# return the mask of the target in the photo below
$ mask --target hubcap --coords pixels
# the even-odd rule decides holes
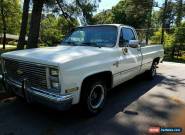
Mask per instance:
[[[89,96],[90,102],[90,106],[94,109],[98,109],[96,108],[100,107],[104,100],[104,87],[101,85],[96,85],[92,90],[90,94],[90,98]]]

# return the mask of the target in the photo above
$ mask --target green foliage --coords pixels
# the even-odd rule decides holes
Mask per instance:
[[[104,11],[98,14],[93,17],[93,23],[96,24],[109,24],[113,23],[112,14],[111,10],[108,10]]]
[[[110,10],[104,11],[96,15],[94,18],[95,23],[100,23],[98,24],[107,23],[116,23],[130,25],[136,28],[143,28],[147,26],[147,24],[151,9],[152,9],[152,0],[140,0],[142,1],[134,0],[121,0],[119,3]],[[154,14],[154,19],[151,21],[157,22],[159,22],[157,17],[160,15],[156,14],[158,13]],[[155,25],[154,23],[153,26]],[[158,23],[157,25],[159,25]],[[155,18],[155,21],[154,20]]]
[[[163,20],[163,16],[164,16],[165,26],[163,27],[168,28],[170,28],[172,24],[173,24],[175,20],[176,10],[176,3],[174,1],[170,0],[167,2],[166,12],[165,10],[165,16],[164,14],[164,10],[165,6],[164,8],[165,5],[163,5],[159,12],[160,12],[160,17],[159,15],[160,20]]]
[[[183,0],[177,0],[177,7],[176,5],[177,9],[176,7],[177,11],[176,10],[177,13],[176,22],[176,26],[179,26],[181,23],[183,15]]]
[[[83,13],[83,16],[88,24],[92,24],[93,22],[93,11],[94,13],[97,9],[98,5],[100,1],[101,0],[74,0],[74,5],[76,5],[76,6],[78,10],[78,11]]]
[[[53,46],[58,44],[56,43],[58,43],[63,39],[64,35],[66,35],[69,30],[69,25],[65,18],[63,17],[56,17],[52,15],[48,15],[47,17],[42,20],[41,25],[41,41],[44,43],[48,46]],[[69,23],[72,24],[75,26],[78,23],[74,22]]]
[[[161,26],[161,22],[160,13],[162,12],[158,11],[153,11],[151,21],[151,27],[154,28],[160,28]]]
[[[117,23],[121,23],[125,24],[126,22],[126,12],[125,14],[126,6],[126,1],[123,0],[119,2],[116,6],[112,8],[113,20],[113,21]]]
[[[56,42],[60,41],[60,40],[62,37],[63,36],[59,27],[58,26],[58,20],[53,16],[48,16],[48,17],[42,20],[41,25],[41,41],[45,43],[49,46],[52,46],[50,45],[56,44]]]
[[[166,33],[165,31],[164,38],[164,45],[165,49],[168,49],[172,47],[174,43],[175,39],[174,33]],[[150,39],[151,44],[159,44],[161,40],[162,30],[160,29],[156,31],[153,33],[153,37],[152,35]]]
[[[169,28],[174,25],[175,22],[177,27],[179,25],[180,25],[182,18],[185,17],[185,2],[184,4],[183,0],[168,0],[167,6],[164,18],[165,20],[165,28]],[[161,21],[164,13],[164,4],[161,9],[160,7],[159,14],[159,18]]]
[[[175,32],[174,36],[175,38],[173,46],[172,45],[171,58],[174,59],[176,55],[178,59],[180,57],[182,58],[183,57],[185,53],[184,54],[185,50],[185,38],[184,40],[185,34],[185,22],[181,24],[178,25],[180,26],[175,28]]]
[[[177,27],[175,30],[175,43],[183,45],[181,44],[185,44],[185,22],[183,22],[180,26],[181,27]]]
[[[6,30],[7,28],[7,33],[14,34],[18,34],[20,30],[21,16],[21,11],[20,0],[3,0],[3,3],[1,3],[4,8],[4,13],[7,27]],[[2,19],[0,19],[0,33],[2,33]],[[2,18],[2,16],[0,13],[0,18]],[[1,5],[0,7],[1,9]]]
[[[69,19],[68,21],[62,16],[61,15],[58,19],[58,27],[61,31],[63,35],[69,34],[67,33],[71,31],[71,29],[72,29],[78,25],[78,24],[77,20],[73,19],[72,18],[69,22]]]
[[[156,44],[160,42],[161,38],[161,29],[159,30],[154,32],[153,35],[154,36],[151,36],[150,40],[151,44]]]
[[[130,25],[136,28],[141,28],[146,27],[147,21],[148,23],[148,18],[150,14],[150,12],[152,8],[152,0],[139,0],[141,1],[135,0],[121,0],[115,7],[114,6],[112,10],[113,16],[113,21],[114,23],[118,23]]]
[[[72,21],[71,19],[78,16],[82,17],[83,16],[85,20],[88,24],[92,24],[93,22],[93,12],[96,12],[98,5],[100,1],[101,0],[71,0],[70,2],[66,0],[49,0],[45,0],[45,5],[44,10],[49,10],[53,12],[55,14],[61,15],[65,17],[65,19],[67,18],[71,20]],[[57,1],[57,3],[55,2]]]
[[[139,0],[141,1],[135,0],[120,0],[120,1],[117,5],[112,8],[112,10],[104,11],[98,14],[94,17],[95,22],[93,23],[118,23],[123,24],[130,25],[136,28],[145,28],[149,27],[147,26],[150,20],[150,13],[152,9],[153,3],[152,5],[152,0]],[[171,28],[178,17],[175,16],[181,15],[183,18],[185,15],[185,3],[183,3],[182,8],[179,8],[179,6],[182,0],[168,0],[165,15],[164,14],[164,3],[162,6],[160,9],[161,10],[153,10],[152,14],[151,23],[151,27],[158,28],[160,28],[164,16],[165,25],[163,26],[166,28]]]
[[[163,46],[167,49],[171,49],[172,45],[173,46],[175,39],[174,34],[169,34],[165,33],[164,38],[164,45],[166,46]]]

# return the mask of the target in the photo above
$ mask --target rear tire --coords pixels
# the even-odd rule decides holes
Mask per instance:
[[[100,80],[99,81],[97,80],[89,80],[89,82],[84,85],[82,89],[81,98],[80,104],[81,104],[83,111],[84,114],[85,112],[85,115],[90,116],[94,116],[98,114],[100,112],[101,112],[105,105],[106,98],[107,94],[107,88],[104,82]]]
[[[153,80],[155,77],[157,73],[156,70],[156,63],[154,61],[151,67],[149,71],[148,69],[147,73],[146,71],[148,79]]]

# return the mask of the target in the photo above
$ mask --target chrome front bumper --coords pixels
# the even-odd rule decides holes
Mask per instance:
[[[3,77],[2,79],[5,86],[6,87],[7,87],[6,89],[12,92],[16,95],[20,96],[24,98],[30,103],[40,103],[49,107],[60,110],[66,110],[70,108],[72,104],[72,96],[70,95],[60,95],[52,93],[42,90],[30,87],[27,87],[23,88],[23,85],[21,85],[11,80],[7,79],[3,75]]]

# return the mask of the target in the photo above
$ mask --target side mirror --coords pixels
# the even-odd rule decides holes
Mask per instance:
[[[134,48],[139,48],[139,40],[130,40],[128,44],[129,47]]]
[[[146,45],[146,40],[142,40],[141,42],[140,40],[140,45],[142,46],[146,46],[147,44]]]

